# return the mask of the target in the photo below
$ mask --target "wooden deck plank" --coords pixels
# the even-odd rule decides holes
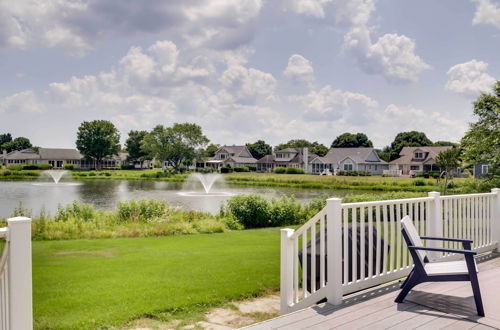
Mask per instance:
[[[432,320],[417,327],[414,329],[423,330],[437,330],[442,329],[458,321],[463,320],[465,319],[463,317],[448,314],[444,314],[443,316],[436,318],[432,319]],[[472,321],[465,320],[470,323],[477,324]]]
[[[397,324],[389,326],[388,329],[395,330],[404,330],[416,328],[429,322],[433,320],[438,319],[447,314],[445,312],[438,311],[431,309],[426,310],[428,311],[420,311],[416,313],[420,314],[415,317]]]
[[[377,321],[369,323],[363,327],[352,327],[352,329],[362,329],[379,330],[383,330],[403,322],[407,320],[412,319],[416,317],[421,313],[429,312],[429,308],[420,305],[416,305],[406,310],[401,310],[401,304],[399,304],[398,308],[387,314],[381,319]]]

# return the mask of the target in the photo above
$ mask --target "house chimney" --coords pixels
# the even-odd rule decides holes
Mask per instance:
[[[302,155],[303,153],[303,168],[305,173],[309,173],[308,155],[308,149],[309,148],[305,147],[303,149]]]

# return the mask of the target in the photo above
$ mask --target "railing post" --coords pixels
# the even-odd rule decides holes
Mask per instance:
[[[342,303],[343,290],[342,285],[342,227],[341,218],[342,210],[341,199],[335,198],[331,198],[327,200],[326,210],[327,216],[327,282],[326,297],[329,303],[334,305],[338,305]]]
[[[293,252],[293,242],[291,238],[295,230],[286,228],[288,229],[281,229],[281,250],[280,255],[281,259],[280,272],[280,314],[283,315],[287,313],[290,305],[291,305],[293,297],[293,271],[294,273],[293,260],[294,257]]]
[[[430,218],[427,224],[427,235],[435,237],[443,237],[443,225],[440,194],[441,193],[433,191],[428,193],[428,197],[434,198],[430,204]],[[442,248],[442,241],[429,241],[428,244],[431,247]],[[441,252],[431,252],[429,254],[432,259],[437,259],[441,257]]]
[[[24,217],[16,217],[8,219],[9,261],[9,297],[10,323],[11,329],[24,329],[28,330],[33,328],[32,305],[32,261],[31,238],[31,219]]]
[[[490,191],[495,194],[494,203],[493,201],[492,210],[492,215],[491,217],[492,221],[491,226],[492,234],[492,238],[493,242],[496,242],[496,247],[495,251],[497,252],[500,251],[500,188],[494,188]]]

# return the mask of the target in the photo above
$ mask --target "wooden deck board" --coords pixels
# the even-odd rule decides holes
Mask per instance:
[[[483,299],[486,317],[477,317],[470,282],[449,282],[427,283],[417,286],[408,296],[404,303],[398,304],[393,302],[399,290],[399,285],[395,283],[346,298],[340,306],[333,306],[327,303],[312,307],[247,327],[252,330],[269,329],[390,329],[394,330],[403,329],[500,329],[500,258],[486,257],[483,262],[478,264],[479,270],[478,276]]]

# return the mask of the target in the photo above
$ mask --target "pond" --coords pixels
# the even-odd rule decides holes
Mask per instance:
[[[146,198],[152,198],[165,201],[172,205],[182,206],[186,210],[198,210],[213,213],[217,213],[222,202],[238,194],[258,194],[266,198],[277,198],[283,195],[294,195],[300,202],[306,202],[312,199],[325,196],[340,197],[345,195],[347,191],[332,191],[301,189],[246,187],[215,183],[212,190],[213,194],[205,195],[203,188],[198,182],[177,183],[156,181],[118,180],[95,180],[55,184],[36,182],[0,182],[0,217],[6,218],[12,215],[14,211],[21,203],[24,208],[31,210],[33,215],[38,215],[41,209],[54,215],[59,204],[69,204],[76,200],[85,203],[90,203],[100,209],[113,209],[119,201]]]

